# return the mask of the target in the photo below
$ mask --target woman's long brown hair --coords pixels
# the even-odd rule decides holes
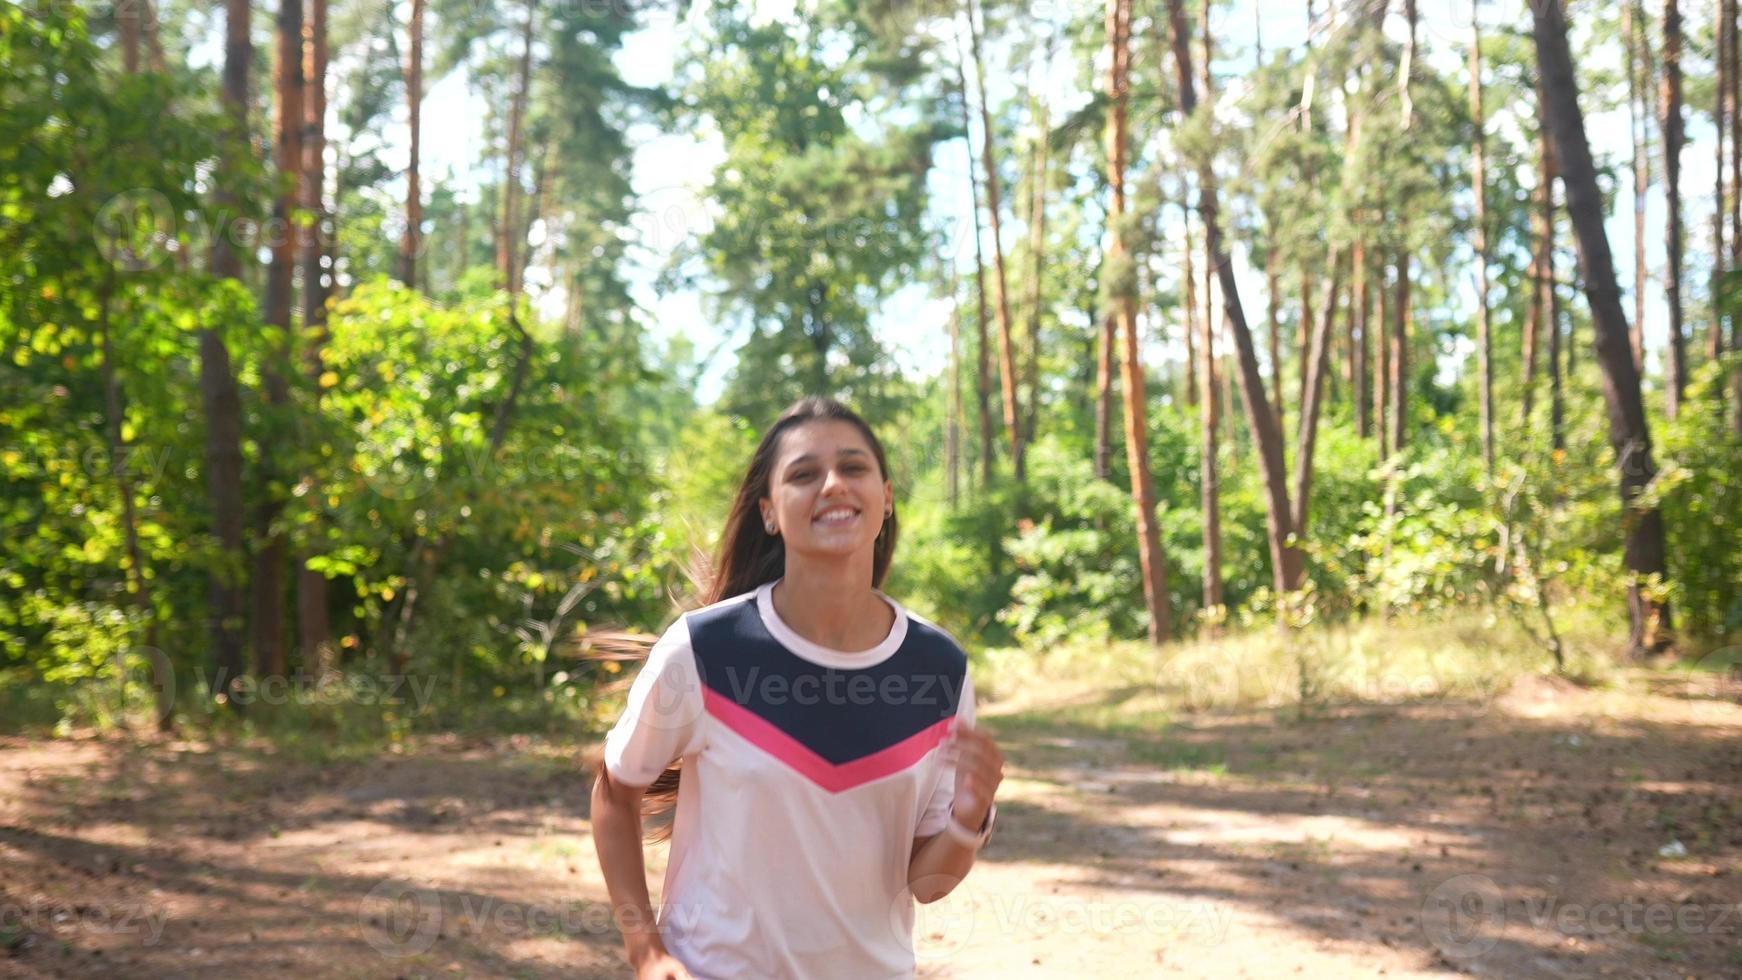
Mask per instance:
[[[783,576],[785,568],[784,542],[767,532],[760,511],[759,500],[770,495],[772,472],[784,433],[808,423],[838,421],[853,425],[867,441],[884,479],[890,479],[885,450],[871,428],[859,415],[834,398],[809,396],[790,406],[763,434],[736,493],[707,586],[702,591],[702,605],[709,605],[752,591]],[[644,792],[641,810],[648,840],[667,840],[672,830],[668,821],[651,821],[675,810],[681,773],[678,764],[667,768]],[[898,522],[892,508],[874,545],[872,587],[880,587],[888,572],[897,542]]]

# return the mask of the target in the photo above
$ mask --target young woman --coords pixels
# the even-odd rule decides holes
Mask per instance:
[[[808,398],[788,409],[760,440],[730,512],[706,606],[681,616],[652,647],[620,720],[609,734],[592,796],[592,828],[608,890],[637,980],[878,980],[914,977],[913,901],[935,902],[962,881],[991,830],[1004,758],[991,738],[973,726],[974,700],[964,652],[950,636],[879,592],[894,553],[898,527],[884,449],[862,418],[832,399]],[[674,808],[663,900],[655,921],[643,861],[643,817]]]

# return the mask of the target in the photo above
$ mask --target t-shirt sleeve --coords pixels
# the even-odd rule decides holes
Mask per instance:
[[[940,768],[940,777],[926,806],[915,832],[915,837],[928,837],[942,832],[945,828],[954,794],[955,767],[952,759]],[[975,718],[975,702],[973,684],[970,676],[964,672],[963,687],[959,701],[957,714],[958,724],[972,726]]]
[[[613,778],[627,785],[641,787],[651,784],[672,762],[701,748],[703,697],[698,671],[686,621],[682,617],[657,640],[630,689],[625,710],[605,739],[604,764]]]

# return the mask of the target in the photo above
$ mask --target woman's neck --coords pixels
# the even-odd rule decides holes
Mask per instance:
[[[784,577],[775,586],[770,597],[780,618],[801,637],[828,649],[849,652],[868,651],[887,637],[894,624],[894,610],[873,591],[870,563],[862,559],[839,562],[806,562],[789,553]]]

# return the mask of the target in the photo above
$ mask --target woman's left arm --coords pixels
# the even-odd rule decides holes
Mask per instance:
[[[957,727],[951,736],[956,757],[953,802],[949,819],[959,825],[966,835],[974,835],[985,822],[1002,779],[1004,756],[988,733],[973,727]],[[961,840],[957,835],[946,832],[915,839],[908,871],[908,884],[918,902],[929,903],[946,896],[963,880],[974,864],[978,848]]]

